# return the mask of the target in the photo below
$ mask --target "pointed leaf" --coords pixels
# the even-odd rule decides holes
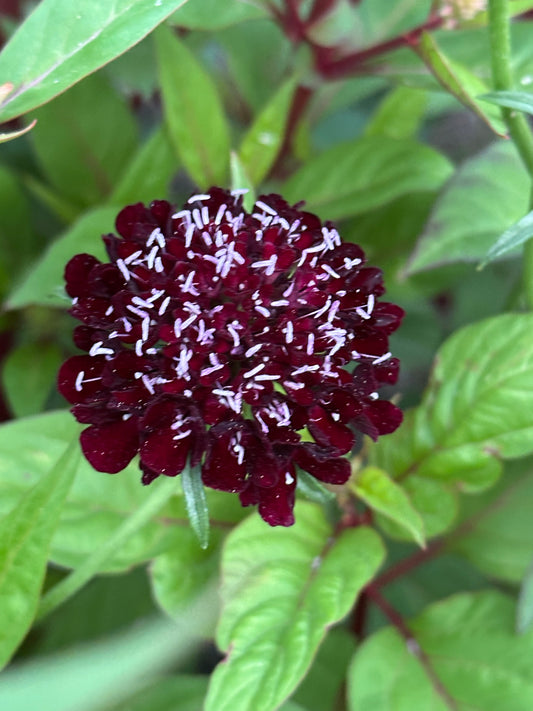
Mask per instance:
[[[420,516],[413,506],[405,490],[395,482],[382,470],[375,467],[366,467],[357,473],[350,486],[353,492],[373,509],[394,521],[408,531],[415,542],[424,548],[425,542],[424,524]]]
[[[217,635],[217,644],[228,653],[226,659],[218,665],[212,677],[204,711],[271,711],[279,706],[293,691],[308,669],[328,627],[343,618],[352,606],[360,590],[374,575],[383,559],[383,546],[375,531],[368,528],[347,529],[335,537],[320,508],[311,504],[298,503],[296,509],[296,524],[290,528],[270,528],[255,514],[238,526],[228,537],[223,556],[223,608]]]
[[[228,175],[230,142],[228,126],[216,88],[211,78],[192,53],[172,32],[168,27],[162,27],[155,33],[160,79],[163,96],[165,118],[169,129],[171,139],[187,171],[202,190],[212,185],[224,185]]]
[[[368,123],[365,132],[367,136],[385,135],[397,139],[405,139],[414,137],[420,128],[428,103],[428,95],[425,91],[404,86],[399,86],[389,92],[380,104]]]
[[[37,122],[37,119],[35,119],[25,127],[21,129],[10,132],[4,133],[0,133],[0,143],[4,143],[15,139],[24,135],[33,129]]]
[[[435,39],[430,33],[424,32],[415,47],[424,62],[442,86],[459,100],[463,104],[470,109],[499,136],[506,137],[505,125],[498,110],[494,111],[492,107],[482,107],[475,98],[489,87],[467,68],[447,57],[438,46]]]
[[[239,151],[239,155],[245,170],[254,185],[258,185],[266,177],[276,158],[283,142],[291,103],[295,87],[295,79],[291,79],[284,83],[257,116],[243,139]]]
[[[526,633],[533,626],[533,565],[530,566],[522,582],[517,609],[517,618],[516,622],[517,630],[520,634]]]
[[[505,231],[492,246],[488,252],[484,260],[480,263],[479,268],[483,267],[490,262],[505,254],[528,241],[533,235],[533,210]]]
[[[36,613],[41,589],[45,574],[51,540],[59,520],[64,501],[72,482],[79,458],[77,443],[73,443],[66,450],[49,473],[38,482],[15,506],[9,513],[0,520],[0,668],[6,664],[30,627]]]
[[[451,174],[452,167],[446,158],[433,149],[411,140],[397,140],[384,136],[368,136],[334,146],[311,159],[291,177],[285,186],[284,193],[287,200],[294,203],[305,198],[308,208],[332,219],[340,219],[358,214],[380,206],[408,193],[429,191],[439,188]]]
[[[256,197],[254,187],[237,153],[232,150],[230,159],[231,167],[231,182],[232,190],[246,190],[243,199],[243,205],[246,210],[251,211],[255,203]]]
[[[202,480],[200,467],[194,467],[187,466],[180,475],[185,499],[185,505],[190,522],[202,549],[207,549],[209,542],[209,513],[206,495]]]
[[[322,505],[330,505],[336,498],[334,492],[328,489],[314,477],[302,470],[298,470],[297,487],[300,492],[309,500]]]
[[[495,91],[486,93],[478,97],[480,100],[489,102],[496,105],[524,112],[529,114],[533,114],[533,94],[531,93],[520,91]]]
[[[50,343],[26,343],[11,350],[4,362],[1,376],[6,398],[12,411],[16,417],[23,417],[41,412],[55,382],[55,377],[62,360],[62,354],[57,345]]]
[[[223,28],[249,20],[259,19],[268,15],[267,8],[240,0],[225,0],[221,4],[220,0],[194,0],[178,10],[171,17],[169,22],[181,28],[186,28],[190,30],[211,31]]]
[[[18,29],[0,54],[0,76],[5,77],[14,87],[12,92],[0,102],[0,122],[5,122],[43,104],[64,91],[70,86],[121,54],[137,43],[170,14],[184,4],[185,0],[157,0],[149,4],[142,0],[109,0],[104,3],[96,3],[92,0],[77,0],[74,5],[71,0],[42,0]],[[54,42],[46,42],[42,38],[53,38]]]

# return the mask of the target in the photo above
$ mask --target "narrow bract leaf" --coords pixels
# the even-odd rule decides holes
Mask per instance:
[[[251,3],[240,0],[225,0],[221,2],[217,0],[194,0],[178,10],[170,18],[168,22],[182,28],[186,28],[190,30],[211,31],[223,28],[249,20],[257,19],[269,16],[266,4],[262,7],[260,3]]]
[[[499,136],[506,137],[505,125],[498,111],[494,111],[491,107],[483,108],[478,102],[476,97],[488,88],[485,83],[465,67],[447,57],[438,46],[433,35],[424,32],[415,48],[424,62],[442,86],[463,104],[470,109]]]
[[[246,190],[243,199],[243,205],[246,210],[251,211],[256,200],[256,196],[253,184],[244,167],[237,153],[233,151],[231,153],[231,184],[232,190]]]
[[[205,189],[213,185],[224,185],[228,176],[230,143],[228,126],[216,88],[212,80],[196,58],[168,27],[162,27],[155,33],[160,79],[163,96],[165,118],[169,129],[171,139],[187,171],[201,189]]]
[[[523,579],[518,602],[516,625],[518,633],[523,634],[530,630],[533,624],[533,565],[531,565]]]
[[[212,677],[204,711],[271,711],[278,708],[293,691],[308,669],[328,627],[343,618],[352,606],[360,590],[375,574],[383,559],[383,546],[376,532],[368,528],[347,529],[335,537],[319,506],[298,502],[296,508],[296,523],[288,529],[266,527],[263,521],[255,514],[238,526],[228,537],[223,555],[223,607],[217,635],[217,644],[227,652],[227,657],[216,669]]]
[[[410,532],[414,541],[424,548],[425,538],[424,525],[420,516],[411,503],[407,494],[401,486],[395,482],[382,470],[375,467],[366,467],[356,474],[350,485],[353,492],[373,509],[394,521]]]
[[[480,100],[486,101],[496,105],[524,112],[529,114],[533,114],[533,94],[531,93],[519,91],[495,91],[483,94],[477,98]]]
[[[359,214],[380,206],[408,193],[430,191],[439,188],[452,173],[452,166],[446,158],[433,149],[412,140],[397,140],[384,136],[367,136],[353,141],[339,144],[321,153],[310,160],[289,179],[283,191],[288,202],[296,202],[304,198],[309,209],[316,211],[330,219],[340,219]]]
[[[180,475],[185,499],[185,505],[190,522],[202,549],[207,549],[209,542],[209,514],[206,495],[202,480],[200,467],[194,467],[187,466]]]
[[[476,709],[487,711],[528,711],[533,705],[533,630],[521,636],[514,633],[514,601],[502,593],[489,591],[476,593],[459,594],[432,605],[408,624],[421,651],[414,644],[408,646],[397,630],[389,627],[371,636],[356,652],[348,677],[348,711],[395,711],[407,709],[442,711]]]
[[[528,241],[533,235],[533,210],[505,231],[491,248],[484,259],[477,268],[480,269],[490,262],[505,254]]]
[[[66,450],[49,473],[18,501],[14,508],[0,520],[0,668],[6,664],[30,627],[37,609],[41,587],[44,580],[50,544],[67,494],[72,482],[79,458],[77,443],[72,443]]]
[[[37,119],[34,119],[29,125],[21,129],[15,131],[4,133],[0,133],[0,143],[4,143],[15,139],[24,135],[33,129],[37,122]]]
[[[428,95],[426,91],[403,86],[399,86],[388,93],[379,106],[367,125],[365,132],[367,136],[385,135],[397,139],[413,138],[418,131],[428,104]]]
[[[311,501],[324,505],[329,505],[336,498],[334,493],[328,489],[315,478],[303,470],[299,470],[297,478],[297,488],[305,497]]]
[[[267,175],[277,156],[283,142],[292,98],[295,87],[295,80],[291,79],[284,83],[257,116],[242,141],[239,151],[239,155],[245,170],[254,185],[260,184]]]
[[[168,16],[182,5],[187,0],[159,0],[149,3],[144,0],[109,0],[103,3],[96,3],[92,0],[41,0],[30,16],[23,22],[0,54],[0,76],[13,85],[13,90],[0,103],[0,122],[5,122],[45,103],[100,67],[106,64],[137,43]],[[53,38],[53,41],[43,41],[43,38]]]

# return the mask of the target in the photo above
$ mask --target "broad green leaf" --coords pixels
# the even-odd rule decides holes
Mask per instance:
[[[101,239],[102,235],[113,231],[118,208],[110,207],[103,207],[90,211],[82,216],[50,245],[19,286],[12,292],[6,304],[7,308],[19,308],[32,304],[39,304],[64,307],[70,300],[64,291],[64,268],[71,257],[78,253],[88,252],[101,259],[106,259],[105,245]]]
[[[222,564],[223,582],[222,592],[223,608],[217,633],[217,644],[228,653],[212,676],[204,711],[270,711],[278,707],[292,692],[304,676],[328,628],[347,614],[362,587],[372,578],[383,559],[383,546],[377,534],[370,528],[347,529],[335,538],[319,506],[299,502],[296,507],[296,524],[290,528],[268,528],[257,514],[247,519],[229,535],[224,551]]]
[[[201,548],[206,549],[209,543],[209,514],[207,500],[201,476],[201,470],[199,466],[195,467],[187,466],[183,471],[180,477],[182,483],[183,491],[187,513],[192,528],[196,535]]]
[[[505,137],[507,132],[499,111],[479,104],[476,97],[488,90],[486,84],[466,67],[447,57],[437,44],[435,38],[430,33],[424,32],[415,47],[421,58],[440,84],[463,104],[470,109],[498,135]]]
[[[517,618],[516,623],[517,631],[522,634],[528,631],[533,624],[533,565],[530,566],[522,582],[517,609]]]
[[[243,205],[245,209],[251,212],[256,200],[256,196],[254,187],[238,155],[235,151],[232,151],[230,156],[231,178],[231,184],[232,190],[246,190],[243,197]]]
[[[379,136],[384,135],[394,139],[406,139],[414,137],[420,128],[428,102],[428,96],[425,91],[399,86],[389,92],[380,104],[377,110],[368,123],[365,132],[366,136]]]
[[[290,203],[305,199],[309,209],[318,212],[329,219],[340,219],[368,211],[408,193],[428,191],[439,188],[452,172],[451,165],[445,157],[433,149],[411,140],[397,140],[382,136],[370,136],[339,144],[323,152],[299,169],[286,184],[284,192]]]
[[[507,253],[529,240],[533,235],[533,211],[531,211],[517,222],[506,230],[491,247],[484,260],[480,263],[479,268],[483,267],[490,262]]]
[[[169,22],[177,26],[191,30],[211,31],[216,30],[250,20],[261,18],[267,16],[267,8],[254,3],[243,2],[243,0],[226,0],[222,3],[218,0],[194,0],[176,11],[170,18]],[[246,28],[240,31],[246,32]]]
[[[431,606],[408,624],[427,661],[423,663],[414,643],[410,647],[395,629],[387,628],[370,637],[356,653],[348,677],[348,711],[411,711],[415,709],[437,711],[471,711],[529,711],[533,704],[533,669],[531,662],[533,651],[533,632],[518,637],[514,632],[514,601],[499,592],[488,591],[471,594],[459,594]],[[441,686],[440,690],[426,670],[429,663]]]
[[[96,643],[87,644],[50,657],[45,657],[17,667],[3,675],[0,684],[0,707],[14,711],[26,711],[34,707],[37,698],[39,711],[99,711],[126,698],[166,671],[171,666],[184,660],[193,653],[199,642],[196,626],[198,617],[209,616],[211,611],[201,599],[188,609],[177,623],[170,623],[168,619],[136,625],[128,631]]]
[[[308,673],[302,683],[293,696],[294,700],[300,703],[307,711],[323,711],[327,709],[336,709],[335,704],[343,694],[343,686],[345,682],[347,668],[355,648],[355,639],[353,633],[344,627],[336,627],[328,632],[318,652]],[[281,708],[285,711],[285,705]]]
[[[50,343],[26,343],[11,350],[4,362],[2,372],[2,382],[5,395],[11,410],[16,417],[23,417],[40,412],[43,408],[54,384],[57,371],[61,363],[61,353],[57,345]]]
[[[82,207],[91,206],[109,195],[137,146],[137,128],[134,118],[124,102],[101,73],[90,77],[36,112],[38,124],[31,135],[38,159],[49,181],[62,197]]]
[[[109,199],[110,205],[126,205],[140,201],[147,204],[156,199],[167,199],[169,191],[169,184],[172,177],[178,170],[179,165],[171,144],[166,130],[162,126],[157,128],[132,157],[123,169],[121,176]]]
[[[326,506],[332,503],[336,498],[334,492],[328,489],[314,477],[302,470],[299,470],[297,478],[297,489],[309,500]]]
[[[246,172],[254,185],[260,184],[268,174],[278,154],[283,142],[291,103],[295,88],[295,79],[290,79],[284,83],[257,116],[242,141],[239,151],[239,156]]]
[[[203,675],[178,675],[161,679],[148,687],[139,691],[133,696],[121,703],[113,706],[106,711],[168,711],[172,710],[179,711],[200,711],[206,693],[208,682],[208,677]]]
[[[219,550],[222,537],[220,531],[213,527],[211,533],[211,540],[209,546],[203,550],[198,544],[198,539],[192,530],[182,527],[175,527],[169,540],[167,550],[155,558],[150,568],[150,575],[154,598],[163,610],[172,617],[179,616],[191,599],[195,597],[216,574],[219,561]]]
[[[72,483],[79,455],[72,444],[66,450],[49,473],[34,486],[17,502],[12,510],[0,520],[0,668],[6,664],[32,624],[37,609],[41,587],[44,580],[51,539],[58,522],[66,495]]]
[[[213,184],[224,185],[228,176],[230,145],[228,127],[216,87],[209,75],[190,51],[172,32],[168,27],[161,27],[155,34],[161,86],[162,90],[165,118],[169,131],[171,140],[186,170],[201,189],[207,188]]]
[[[41,0],[33,12],[21,25],[0,54],[0,76],[14,85],[14,89],[0,104],[0,122],[4,122],[40,106],[124,52],[138,42],[174,11],[178,9],[187,0],[157,0],[149,4],[142,0],[110,0],[104,3],[96,3],[92,0],[79,0],[74,4],[69,0]],[[53,43],[42,40],[53,37]]]
[[[524,112],[529,114],[533,114],[533,94],[528,92],[520,91],[495,91],[486,93],[478,97],[480,100],[489,102],[496,105]]]
[[[526,575],[533,553],[533,520],[531,514],[533,503],[533,475],[530,470],[521,475],[511,469],[492,490],[475,497],[461,500],[462,516],[464,520],[450,540],[450,549],[464,556],[483,573],[491,577],[513,583],[519,583]]]
[[[407,272],[411,274],[455,262],[479,261],[485,257],[489,249],[503,232],[527,212],[530,188],[528,175],[513,145],[499,141],[462,164],[437,199],[425,229],[412,256],[407,265]]]
[[[394,478],[402,478],[410,474],[447,482],[461,482],[463,490],[477,490],[493,484],[499,476],[502,460],[522,457],[533,452],[533,342],[531,338],[533,316],[526,314],[505,314],[465,327],[451,336],[439,351],[430,383],[421,405],[410,413],[402,427],[372,448],[372,463],[383,469]]]
[[[387,517],[408,531],[412,539],[421,546],[425,546],[425,534],[423,521],[411,502],[405,490],[388,476],[386,472],[376,467],[369,466],[356,473],[349,486],[356,495],[375,511]]]
[[[52,542],[50,557],[53,562],[64,567],[77,568],[95,550],[103,545],[130,514],[140,507],[151,492],[140,483],[140,471],[135,461],[119,474],[111,475],[96,472],[83,457],[78,466],[75,480],[64,507],[60,521]],[[79,436],[81,428],[69,411],[55,411],[34,417],[21,419],[0,425],[0,485],[3,493],[0,499],[0,514],[8,511],[40,477],[53,467],[68,442]],[[188,526],[184,503],[178,489],[176,495],[158,517],[129,537],[111,559],[101,568],[101,572],[119,572],[146,561],[167,550],[172,539],[173,526]],[[210,510],[214,520],[222,525],[238,521],[246,514],[235,495],[209,490],[207,494]],[[157,481],[150,486],[159,486]]]
[[[79,205],[74,204],[62,196],[46,182],[38,178],[33,174],[29,173],[23,176],[23,181],[25,186],[32,195],[63,223],[68,224],[72,223],[79,217],[81,209]]]
[[[402,482],[402,487],[409,498],[411,506],[422,523],[426,537],[430,539],[451,529],[457,517],[458,510],[457,497],[451,486],[437,480],[424,478],[412,474]],[[392,538],[403,540],[411,540],[412,536],[405,527],[398,524],[392,519],[378,513],[376,520],[382,530]]]

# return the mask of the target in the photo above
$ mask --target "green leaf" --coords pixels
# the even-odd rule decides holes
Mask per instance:
[[[231,176],[231,185],[233,190],[246,190],[243,199],[243,205],[245,209],[251,212],[255,203],[256,197],[254,187],[237,153],[232,151],[230,156]]]
[[[181,474],[181,479],[187,512],[192,528],[196,535],[202,549],[207,549],[209,542],[209,514],[207,500],[201,476],[201,470],[199,466],[195,467],[187,466]]]
[[[30,207],[18,181],[10,170],[0,164],[0,241],[2,245],[2,259],[0,265],[0,295],[3,296],[21,270],[27,267],[34,253],[38,251],[39,245],[32,228]],[[13,239],[13,234],[17,236],[16,240]]]
[[[114,706],[106,711],[169,711],[173,709],[181,711],[199,711],[206,693],[208,681],[208,677],[201,675],[179,675],[160,679],[152,685],[140,691],[120,704]]]
[[[16,417],[22,417],[38,413],[43,409],[55,380],[55,376],[60,365],[62,356],[60,351],[56,345],[51,343],[26,343],[11,350],[4,362],[2,372],[2,382],[6,398],[11,410]]]
[[[530,566],[522,582],[517,609],[517,614],[516,625],[518,633],[523,634],[530,630],[533,624],[533,565]]]
[[[533,315],[506,314],[487,319],[459,330],[448,339],[438,353],[430,384],[419,407],[412,411],[401,428],[372,448],[372,463],[388,472],[394,478],[402,478],[409,474],[449,482],[461,482],[463,489],[474,491],[494,484],[501,470],[501,460],[518,458],[533,452],[533,342],[531,338]]]
[[[480,269],[490,262],[505,254],[528,241],[533,235],[533,211],[531,211],[517,222],[506,230],[491,247],[485,258],[480,264],[478,268]]]
[[[350,487],[354,493],[374,510],[389,518],[407,530],[414,541],[424,548],[425,538],[424,525],[422,519],[412,504],[406,491],[389,477],[383,470],[371,466],[365,468],[358,472],[351,482]]]
[[[295,86],[295,79],[289,79],[278,90],[275,94],[258,114],[242,141],[239,151],[239,155],[245,170],[254,185],[260,184],[268,174],[278,154],[284,139],[286,126]]]
[[[198,547],[198,540],[194,532],[187,528],[176,527],[172,533],[166,552],[156,557],[150,569],[150,574],[154,598],[163,610],[172,617],[179,616],[192,598],[196,596],[215,575],[217,570],[219,559],[219,546],[222,537],[220,531],[215,528],[212,529],[210,545],[204,549]]]
[[[88,252],[101,259],[106,259],[105,247],[101,237],[113,230],[118,208],[110,207],[102,207],[91,211],[83,215],[54,242],[50,246],[30,271],[28,275],[9,297],[6,306],[13,309],[35,304],[64,307],[70,300],[64,291],[64,282],[63,275],[65,266],[71,257],[78,253]]]
[[[533,504],[533,476],[530,463],[525,473],[517,473],[511,469],[493,489],[478,496],[460,500],[463,521],[450,540],[450,549],[462,555],[486,575],[515,584],[523,580],[527,573],[533,553],[533,521],[531,515]],[[508,464],[506,469],[512,468]]]
[[[478,99],[489,102],[496,105],[524,112],[529,114],[533,114],[533,94],[521,91],[496,91],[486,93],[478,97]]]
[[[435,204],[425,229],[412,256],[407,265],[407,273],[411,274],[455,262],[477,262],[485,257],[489,249],[510,224],[520,219],[528,210],[529,178],[513,145],[500,142],[491,145],[479,154],[463,163],[441,193]]]
[[[308,499],[316,503],[326,506],[331,504],[336,498],[335,493],[326,487],[314,477],[302,470],[299,470],[297,477],[297,489]]]
[[[137,43],[187,0],[162,0],[148,4],[143,0],[113,0],[96,4],[91,0],[78,0],[74,6],[70,0],[41,0],[33,12],[21,25],[0,54],[0,75],[13,84],[15,89],[0,103],[0,122],[4,122],[40,106],[64,91],[70,86],[107,63]],[[45,37],[54,37],[54,42],[42,42]]]
[[[82,207],[93,205],[111,193],[114,185],[123,172],[124,167],[137,147],[137,128],[134,118],[124,102],[101,73],[90,77],[36,112],[39,123],[31,135],[38,159],[49,181],[62,197]]]
[[[240,0],[226,0],[222,3],[218,0],[194,0],[178,10],[171,16],[169,22],[177,26],[191,30],[213,31],[249,20],[257,19],[267,16],[267,8]]]
[[[478,102],[476,97],[487,90],[486,84],[466,67],[447,57],[437,44],[433,36],[425,31],[415,46],[416,50],[426,65],[441,85],[464,105],[471,110],[499,136],[506,137],[506,128],[499,111],[491,107],[483,108]]]
[[[379,136],[384,135],[394,139],[406,139],[414,137],[420,128],[428,103],[428,97],[427,92],[403,86],[399,86],[390,91],[382,101],[374,114],[366,126],[365,135],[370,136]]]
[[[163,95],[164,111],[171,139],[187,171],[201,189],[207,188],[211,185],[224,185],[228,176],[230,144],[228,127],[215,85],[209,75],[183,43],[176,37],[168,27],[161,27],[155,34],[161,86]]]
[[[293,691],[308,669],[328,627],[343,618],[352,606],[361,588],[372,578],[383,559],[383,546],[377,534],[370,528],[346,529],[336,539],[319,506],[299,502],[296,506],[296,524],[290,528],[270,528],[255,514],[242,523],[229,535],[223,555],[223,608],[217,634],[217,644],[227,652],[227,657],[216,669],[212,677],[204,711],[270,711],[280,705]]]
[[[14,711],[27,711],[34,706],[37,698],[40,711],[99,711],[126,698],[173,665],[183,660],[193,652],[199,641],[196,629],[198,617],[209,616],[210,610],[201,599],[184,614],[178,623],[170,623],[168,619],[136,625],[129,631],[105,640],[75,648],[47,658],[42,658],[4,673],[0,685],[0,707]]]
[[[45,575],[50,543],[75,472],[78,458],[75,448],[70,445],[49,473],[30,489],[8,514],[0,520],[0,668],[6,664],[30,627],[36,613],[41,588]]]
[[[533,704],[533,668],[530,661],[533,651],[533,633],[517,637],[514,633],[514,601],[501,593],[489,591],[471,594],[460,594],[430,606],[418,617],[408,624],[422,652],[417,651],[415,644],[408,645],[395,629],[387,628],[370,637],[356,653],[348,677],[348,711],[407,711],[411,709],[429,709],[439,711],[477,709],[484,711],[529,711]],[[440,690],[426,670],[429,663],[441,686]],[[425,664],[421,660],[421,653],[425,655]],[[443,696],[448,694],[449,702]]]
[[[21,129],[9,132],[0,133],[0,143],[5,143],[20,137],[24,135],[33,129],[37,122],[35,118],[30,124]]]
[[[123,205],[132,204],[139,201],[147,204],[156,199],[164,199],[168,197],[170,179],[177,171],[179,165],[171,144],[166,130],[162,126],[157,128],[132,157],[123,172],[109,199],[110,205]]]
[[[383,136],[371,136],[336,145],[313,158],[295,173],[285,186],[285,197],[291,203],[305,198],[308,209],[318,212],[329,219],[339,219],[362,213],[387,203],[402,195],[436,189],[450,176],[452,169],[447,159],[433,149],[411,140],[397,140]]]

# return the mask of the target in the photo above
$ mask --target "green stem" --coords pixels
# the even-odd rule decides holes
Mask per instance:
[[[509,0],[489,0],[489,34],[491,50],[492,74],[494,89],[498,91],[505,91],[514,89],[511,65],[511,51],[510,28]],[[502,115],[510,135],[529,174],[533,181],[533,137],[527,120],[523,113],[502,106]],[[524,247],[523,271],[524,281],[524,289],[529,307],[533,310],[533,240],[529,240]],[[530,208],[533,209],[533,191],[530,200]]]
[[[176,493],[177,485],[175,479],[171,478],[160,482],[140,507],[127,519],[122,524],[104,544],[96,550],[76,569],[44,595],[37,612],[36,620],[40,620],[54,610],[71,597],[87,583],[130,537],[151,520],[160,510],[170,497]]]

